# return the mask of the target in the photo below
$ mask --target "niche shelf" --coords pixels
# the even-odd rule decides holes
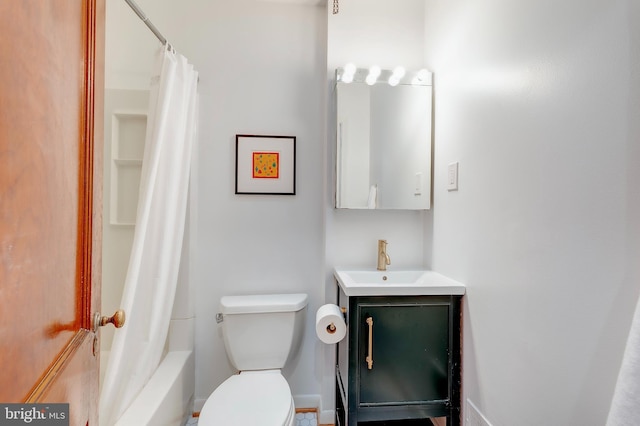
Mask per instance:
[[[110,212],[110,225],[134,227],[137,212],[138,198],[147,123],[147,113],[143,111],[123,110],[116,110],[112,115],[111,169]]]

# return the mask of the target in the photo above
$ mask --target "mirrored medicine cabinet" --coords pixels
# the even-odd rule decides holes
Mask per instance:
[[[432,74],[425,70],[398,74],[388,70],[374,70],[373,77],[369,69],[350,69],[338,68],[335,75],[336,119],[336,208],[347,209],[387,209],[422,210],[430,208],[432,134],[431,130],[432,108]]]

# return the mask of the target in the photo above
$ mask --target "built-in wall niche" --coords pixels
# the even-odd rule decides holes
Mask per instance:
[[[134,226],[136,219],[138,197],[145,140],[147,117],[146,112],[136,111],[114,111],[112,115],[111,167],[110,214],[110,221],[111,225]]]

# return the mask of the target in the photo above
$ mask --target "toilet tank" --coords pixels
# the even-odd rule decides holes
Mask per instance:
[[[294,355],[301,344],[304,325],[304,319],[308,296],[304,294],[272,294],[267,295],[225,296],[220,299],[220,305],[223,318],[222,326],[225,348],[230,361],[240,371],[252,370],[279,369],[284,367],[288,359]]]

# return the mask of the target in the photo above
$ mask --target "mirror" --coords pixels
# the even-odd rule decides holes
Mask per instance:
[[[347,67],[336,70],[336,158],[336,208],[357,209],[391,209],[422,210],[430,208],[431,162],[432,74],[424,70],[407,74],[401,68],[391,71],[372,68],[373,74],[367,69],[358,69]]]

